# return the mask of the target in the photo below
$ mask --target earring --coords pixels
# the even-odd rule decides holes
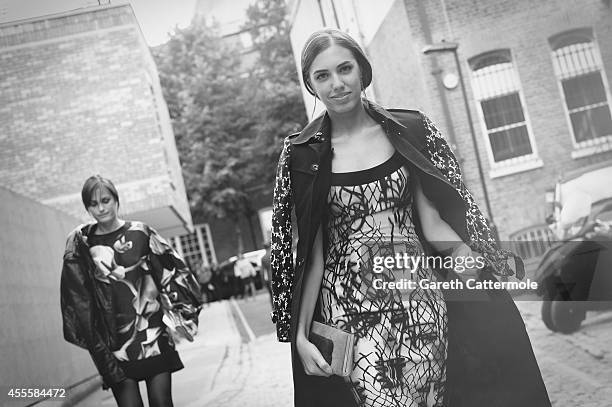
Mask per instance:
[[[365,92],[365,89],[363,85],[363,78],[361,75],[360,79],[361,95],[362,99],[367,99]]]

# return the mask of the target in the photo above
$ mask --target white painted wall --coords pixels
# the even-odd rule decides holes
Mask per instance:
[[[367,54],[367,48],[384,20],[395,0],[360,1],[356,0],[333,0],[340,29],[346,32],[358,41]],[[321,11],[316,0],[296,0],[289,3],[292,26],[290,36],[298,72],[301,72],[301,52],[307,39],[311,33],[324,27]],[[325,109],[319,100],[315,106],[315,98],[308,93],[303,85],[300,73],[300,81],[307,114],[310,119],[320,114]],[[331,0],[322,0],[321,5],[325,19],[325,26],[337,28],[331,5]],[[366,93],[369,98],[375,99],[371,86]]]

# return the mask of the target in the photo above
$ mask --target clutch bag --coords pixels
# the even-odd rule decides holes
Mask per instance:
[[[353,334],[337,328],[315,321],[313,320],[309,336],[309,341],[314,344],[321,353],[323,357],[332,368],[333,374],[345,377],[351,374],[353,368],[354,346],[355,338]]]

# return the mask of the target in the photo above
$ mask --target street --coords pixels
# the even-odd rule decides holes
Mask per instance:
[[[550,332],[544,325],[540,318],[541,301],[516,301],[525,322],[553,407],[602,407],[611,405],[612,393],[610,386],[612,382],[612,316],[612,311],[588,311],[586,319],[578,332],[568,335]]]
[[[270,306],[268,293],[262,290],[254,299],[244,300],[233,300],[211,303],[204,308],[200,316],[199,334],[192,343],[184,341],[177,345],[185,368],[173,375],[173,396],[175,407],[268,406],[290,406],[293,400],[289,344],[277,342],[274,327],[270,320]],[[116,406],[111,392],[100,389],[76,405],[80,407],[107,406]],[[141,393],[147,407],[145,382],[141,386]]]
[[[274,327],[269,319],[269,298],[266,292],[260,292],[254,299],[217,302],[206,306],[200,315],[200,333],[193,343],[183,342],[177,345],[186,368],[173,375],[173,394],[176,407],[271,407],[292,405],[292,385],[289,344],[276,342]],[[549,332],[540,320],[540,302],[535,300],[521,300],[516,302],[525,321],[550,397],[554,407],[600,407],[609,406],[612,399],[612,390],[609,385],[612,381],[612,311],[589,312],[581,330],[571,336]],[[115,406],[111,393],[98,390],[86,399],[81,401],[77,406]],[[146,389],[141,383],[141,391],[144,397]]]
[[[346,311],[348,324],[374,333],[359,342],[365,382],[394,398],[397,382],[430,398],[443,386],[429,374],[444,360],[443,310],[417,303],[407,312],[395,312],[397,297],[373,290],[412,290],[417,277],[425,289],[455,289],[459,283],[421,278],[427,268],[463,270],[484,265],[499,277],[520,273],[520,257],[528,277],[521,282],[507,279],[523,318],[553,407],[612,407],[612,308],[588,312],[579,331],[569,334],[549,331],[541,320],[541,301],[526,294],[537,283],[551,299],[548,325],[566,333],[583,313],[558,301],[570,295],[572,299],[612,300],[612,54],[612,0],[353,1],[219,0],[160,1],[156,0],[0,0],[0,248],[0,316],[4,328],[0,338],[0,407],[116,407],[112,391],[102,389],[102,377],[114,385],[128,376],[149,377],[180,365],[167,349],[166,332],[161,331],[159,307],[187,310],[198,300],[197,284],[219,301],[205,305],[199,317],[199,333],[192,342],[175,338],[184,369],[157,379],[152,390],[178,407],[282,407],[294,405],[290,344],[277,342],[268,292],[263,288],[251,298],[227,298],[243,290],[246,280],[274,280],[281,304],[301,305],[291,292],[308,286],[309,267],[323,240],[326,282],[332,297],[329,317]],[[519,341],[501,333],[512,325],[497,312],[468,328],[464,346],[452,347],[447,366],[458,367],[458,376],[484,379],[474,391],[449,374],[448,386],[478,396],[487,378],[516,393],[534,376],[524,366],[524,331]],[[147,384],[124,381],[122,397],[147,401]],[[472,293],[491,284],[469,278],[462,285]],[[484,337],[496,346],[490,354],[474,338]],[[492,407],[506,395],[494,388],[495,399],[480,402]],[[466,328],[474,315],[451,320]],[[505,360],[519,361],[516,371]]]

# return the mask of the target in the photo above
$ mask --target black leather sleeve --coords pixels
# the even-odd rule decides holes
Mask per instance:
[[[82,267],[81,259],[72,255],[64,255],[60,287],[64,337],[69,342],[88,350],[98,371],[106,386],[111,386],[124,380],[126,377],[117,360],[95,328],[96,308],[92,293],[92,283],[87,276]]]

